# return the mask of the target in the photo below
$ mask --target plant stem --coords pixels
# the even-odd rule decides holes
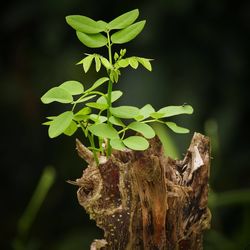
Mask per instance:
[[[94,158],[97,165],[99,165],[99,160],[95,149],[95,145],[94,141],[93,134],[88,134],[88,137],[92,148],[93,148],[92,152],[93,151]]]
[[[111,117],[110,109],[112,106],[111,97],[113,85],[113,83],[109,74],[109,82],[108,87],[107,102],[108,106],[107,113],[107,119],[108,119],[107,123],[112,126],[112,125],[109,121],[110,115]],[[111,44],[110,39],[109,32],[107,32],[108,43],[108,47],[109,61],[112,66],[112,57]],[[108,158],[111,154],[111,151],[112,149],[110,144],[110,140],[108,138],[107,153]],[[110,75],[110,72],[109,73]]]

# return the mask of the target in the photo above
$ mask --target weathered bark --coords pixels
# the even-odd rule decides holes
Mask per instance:
[[[161,143],[157,137],[151,140],[149,149],[143,152],[135,151],[114,151],[109,159],[100,156],[100,165],[96,166],[92,153],[77,140],[77,150],[79,155],[89,163],[88,168],[84,170],[81,178],[72,183],[79,186],[77,194],[80,205],[84,207],[89,215],[104,232],[104,240],[94,240],[91,246],[91,250],[100,249],[128,250],[151,249],[176,249],[191,250],[202,249],[202,239],[203,231],[209,228],[211,215],[207,206],[210,157],[210,150],[209,139],[201,134],[195,133],[185,156],[183,160],[175,160],[164,156]]]

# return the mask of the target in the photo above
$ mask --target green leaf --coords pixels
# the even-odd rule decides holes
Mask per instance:
[[[51,125],[52,121],[53,120],[48,120],[50,121],[43,122],[42,125]]]
[[[129,64],[129,58],[124,58],[126,59],[122,59],[117,62],[118,66],[124,68],[128,66]]]
[[[135,10],[130,11],[119,16],[110,22],[108,24],[108,28],[109,30],[116,29],[121,29],[125,28],[130,25],[138,18],[139,14],[139,13],[138,9],[133,9]]]
[[[103,35],[99,33],[97,34],[86,34],[79,31],[77,31],[76,34],[79,40],[86,46],[92,48],[97,48],[105,46],[107,43],[107,38]]]
[[[164,114],[163,117],[169,117],[182,114],[192,114],[193,112],[193,108],[189,105],[184,105],[182,106],[168,106],[163,108],[158,111],[157,112],[157,113],[161,113]]]
[[[137,57],[129,57],[131,58],[127,58],[129,59],[129,63],[132,68],[136,69],[138,66],[138,62],[136,58]]]
[[[155,135],[155,133],[151,126],[150,126],[147,124],[135,121],[135,122],[130,123],[128,126],[128,128],[140,133],[146,138],[149,139],[153,138]]]
[[[76,131],[78,127],[77,128],[77,124],[73,121],[72,120],[70,124],[64,132],[64,134],[68,136],[72,136]]]
[[[97,124],[98,123],[105,123],[103,122],[107,121],[107,117],[105,116],[103,116],[95,114],[92,114],[88,117]]]
[[[72,95],[76,95],[80,94],[84,92],[84,88],[83,86],[80,82],[71,80],[72,81],[67,81],[61,84],[59,87],[62,88],[67,91]]]
[[[115,102],[117,100],[123,95],[122,91],[116,90],[118,91],[112,91],[111,94],[111,103]],[[99,103],[107,104],[107,94],[104,96],[102,96],[98,98],[96,102]]]
[[[98,137],[104,138],[115,139],[119,139],[119,137],[118,133],[111,125],[103,123],[99,124],[96,124],[89,127],[89,131],[93,134]]]
[[[110,142],[111,147],[117,150],[118,150],[122,151],[127,149],[124,144],[122,140],[120,139],[111,139]]]
[[[96,71],[99,72],[101,67],[101,62],[99,56],[95,54],[95,63]]]
[[[159,119],[164,117],[164,113],[160,113],[158,110],[158,112],[154,112],[150,114],[151,117],[155,119]]]
[[[71,111],[67,111],[62,113],[56,117],[55,118],[50,125],[48,132],[50,138],[54,138],[58,136],[64,132],[67,129],[71,122],[73,118],[73,112]]]
[[[45,104],[48,104],[53,102],[66,103],[71,103],[73,101],[73,97],[72,96],[69,92],[62,88],[58,87],[53,87],[48,91],[41,97],[41,101]]]
[[[97,109],[102,110],[104,110],[108,108],[108,105],[106,104],[99,103],[93,102],[89,102],[91,103],[86,103],[86,106]]]
[[[105,57],[101,56],[100,57],[101,62],[106,69],[112,69],[113,68],[109,61],[105,58]]]
[[[119,118],[112,116],[109,118],[109,122],[113,124],[113,125],[122,126],[120,127],[125,127],[125,125]]]
[[[127,147],[133,150],[137,150],[141,151],[146,150],[149,146],[149,145],[148,141],[144,138],[140,136],[131,136],[123,140],[123,142],[125,145]]]
[[[118,106],[120,107],[110,108],[110,110],[111,114],[116,117],[120,118],[129,119],[136,117],[139,113],[139,109],[137,107],[129,106]]]
[[[152,67],[150,61],[151,60],[153,59],[149,59],[140,57],[136,57],[139,63],[141,63],[147,70],[152,71]]]
[[[103,23],[94,21],[94,20],[88,17],[79,15],[71,15],[66,17],[66,22],[74,29],[81,32],[89,34],[95,34],[101,32],[105,30],[104,27]]]
[[[176,123],[172,122],[166,122],[165,124],[173,131],[176,133],[182,133],[180,134],[189,133],[189,129],[178,126]]]
[[[91,112],[91,108],[87,107],[84,107],[75,114],[74,113],[74,117],[73,119],[77,121],[81,121],[85,120],[89,118],[88,116]]]
[[[137,119],[135,120],[143,120],[149,117],[150,117],[151,114],[155,112],[155,109],[149,104],[147,104],[139,110],[139,116],[135,118]]]
[[[110,79],[107,77],[103,77],[99,79],[90,87],[90,88],[85,91],[86,93],[91,91],[97,88],[103,84],[104,83],[108,81]]]
[[[82,98],[82,97],[77,100],[73,102],[73,104],[80,103],[87,101],[97,96],[95,95],[87,95],[86,97]]]
[[[97,22],[100,27],[101,29],[102,27],[102,31],[106,31],[107,29],[108,23],[102,20],[101,20],[97,21]]]
[[[136,37],[142,30],[143,29],[146,22],[145,20],[133,24],[124,29],[118,31],[111,36],[111,41],[115,44],[122,44],[130,41]]]
[[[83,67],[85,73],[87,73],[91,66],[94,56],[95,55],[89,55],[87,56],[82,60],[78,63],[82,63]]]

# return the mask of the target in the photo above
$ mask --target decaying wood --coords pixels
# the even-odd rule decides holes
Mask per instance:
[[[91,246],[91,250],[101,249],[105,250],[110,249],[116,250],[163,249],[173,250],[177,249],[190,250],[202,249],[202,235],[204,230],[209,228],[211,216],[207,206],[210,157],[210,150],[209,139],[201,134],[195,133],[185,156],[183,160],[175,160],[164,156],[161,143],[157,137],[151,140],[149,149],[143,152],[135,151],[114,151],[109,159],[100,156],[100,165],[96,166],[92,153],[77,140],[77,146],[78,154],[86,160],[89,164],[88,168],[84,170],[81,178],[72,183],[78,186],[77,196],[80,204],[104,232],[104,240],[94,240]]]

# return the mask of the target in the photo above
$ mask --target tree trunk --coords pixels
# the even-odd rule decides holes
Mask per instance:
[[[151,140],[149,149],[145,151],[114,151],[109,159],[100,156],[100,165],[96,166],[92,153],[77,140],[77,153],[88,162],[89,166],[84,170],[81,178],[72,183],[79,186],[77,195],[80,205],[84,207],[89,215],[104,232],[104,240],[94,240],[91,246],[91,250],[101,249],[126,250],[148,249],[156,250],[160,249],[175,250],[194,250],[203,248],[203,231],[209,228],[211,216],[207,206],[209,169],[210,165],[210,149],[209,138],[195,132],[189,148],[183,160],[174,160],[164,155],[161,142],[157,137]]]

